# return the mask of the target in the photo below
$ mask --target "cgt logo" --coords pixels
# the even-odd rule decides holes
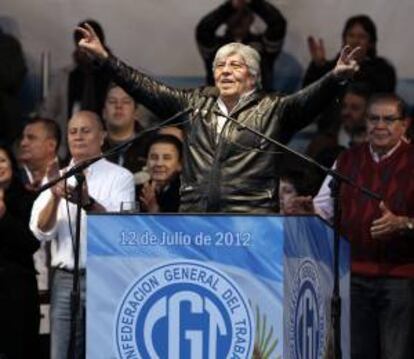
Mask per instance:
[[[213,268],[191,261],[189,262],[173,262],[151,270],[130,287],[123,299],[118,311],[116,327],[116,342],[119,358],[178,358],[182,359],[245,358],[250,358],[253,348],[253,327],[250,309],[240,290],[230,278]]]
[[[319,345],[320,341],[320,332],[318,323],[320,314],[316,294],[311,282],[305,282],[300,289],[299,298],[296,309],[295,321],[296,335],[296,346],[295,344],[297,358],[318,358]]]
[[[290,312],[290,323],[291,328],[289,338],[290,357],[297,359],[314,359],[321,358],[324,350],[325,322],[323,303],[321,296],[320,282],[317,269],[315,263],[309,260],[305,260],[300,266],[294,280],[293,295]]]

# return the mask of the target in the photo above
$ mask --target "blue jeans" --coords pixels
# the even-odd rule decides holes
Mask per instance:
[[[54,273],[51,294],[51,359],[67,359],[70,339],[71,317],[71,295],[73,280],[73,274],[68,272],[57,269]],[[81,275],[79,281],[81,295],[78,314],[76,318],[77,322],[76,341],[76,358],[85,358],[85,275]]]
[[[414,279],[384,277],[380,278],[354,275],[351,278],[351,359],[414,359]]]

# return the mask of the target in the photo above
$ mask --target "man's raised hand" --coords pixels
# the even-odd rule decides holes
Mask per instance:
[[[107,58],[109,55],[99,38],[92,27],[88,23],[84,23],[83,25],[76,28],[76,31],[81,32],[82,36],[81,40],[78,42],[78,46],[89,54],[96,57],[101,58]]]

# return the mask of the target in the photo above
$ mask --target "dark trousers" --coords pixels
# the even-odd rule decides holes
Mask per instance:
[[[0,267],[0,358],[15,359],[37,358],[39,347],[39,324],[40,320],[39,303],[36,278],[34,273],[19,271],[16,266],[14,269],[10,267],[6,269]]]
[[[351,359],[414,359],[414,279],[365,277],[354,274],[351,279]]]

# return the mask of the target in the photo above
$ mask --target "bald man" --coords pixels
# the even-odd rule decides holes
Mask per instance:
[[[74,260],[73,245],[75,230],[76,206],[76,180],[71,176],[66,187],[62,182],[41,194],[35,202],[33,207],[30,226],[36,237],[41,241],[52,240],[52,266],[55,270],[52,283],[51,302],[51,359],[67,358],[70,335],[70,297],[73,280]],[[122,201],[134,201],[135,196],[133,177],[129,171],[102,158],[85,170],[85,183],[81,200],[82,206],[82,215],[80,239],[80,268],[81,304],[77,327],[76,358],[84,358],[85,342],[84,324],[85,300],[85,268],[87,224],[85,214],[93,212],[118,211]],[[80,111],[71,118],[68,124],[68,137],[69,151],[72,158],[70,167],[84,160],[100,154],[105,134],[101,120],[95,113],[87,111]],[[58,176],[57,168],[49,171],[49,177]]]

